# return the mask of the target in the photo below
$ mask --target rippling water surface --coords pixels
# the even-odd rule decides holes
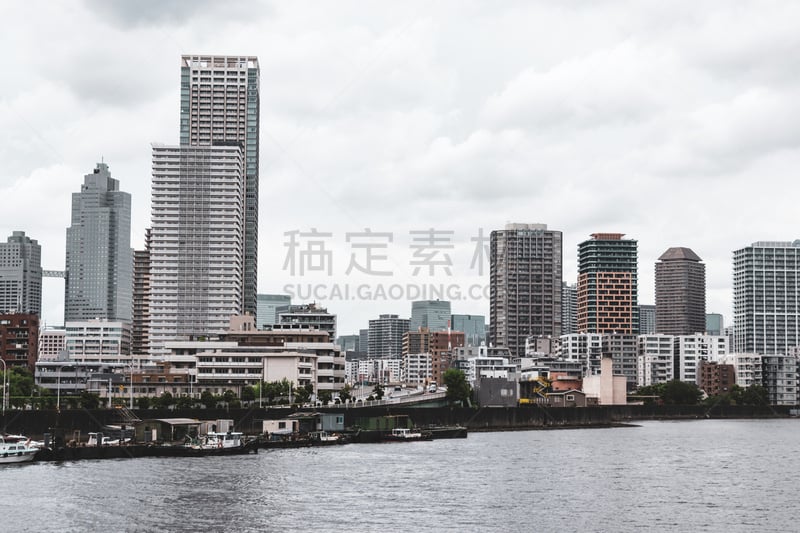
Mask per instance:
[[[258,455],[214,458],[155,458],[0,466],[0,524],[3,531],[277,531],[285,532],[496,531],[799,531],[795,477],[800,470],[796,443],[800,430],[799,420],[727,421],[706,420],[687,422],[646,422],[635,428],[475,433],[467,439],[262,451]]]

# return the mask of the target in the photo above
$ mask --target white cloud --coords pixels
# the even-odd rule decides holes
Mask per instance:
[[[337,255],[348,254],[343,233],[369,227],[405,235],[393,251],[403,263],[409,229],[432,227],[457,231],[460,260],[470,255],[469,237],[478,226],[491,230],[511,221],[542,222],[564,232],[564,279],[575,281],[576,244],[595,231],[620,231],[640,241],[641,302],[653,303],[653,263],[668,246],[691,246],[708,263],[708,308],[730,316],[730,251],[760,239],[796,239],[791,193],[800,161],[797,94],[800,35],[795,28],[800,8],[790,1],[729,3],[527,2],[501,4],[446,2],[365,5],[359,2],[280,4],[153,2],[67,2],[50,5],[45,13],[34,3],[6,5],[0,21],[0,45],[13,52],[4,61],[5,82],[0,88],[0,194],[20,199],[5,209],[0,235],[21,228],[42,242],[48,268],[60,268],[71,195],[101,156],[134,199],[132,242],[138,247],[149,220],[150,142],[177,140],[179,60],[181,53],[237,53],[258,55],[261,63],[262,157],[260,290],[276,291],[285,283],[283,231],[315,227],[338,234]],[[346,333],[380,312],[409,313],[410,305],[400,302],[330,303]],[[50,295],[51,323],[60,318],[59,294]],[[487,303],[469,301],[459,310],[488,313]]]

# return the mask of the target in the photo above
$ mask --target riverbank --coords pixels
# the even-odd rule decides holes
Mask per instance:
[[[492,407],[476,408],[446,407],[367,407],[351,408],[331,407],[315,408],[316,412],[343,413],[345,426],[354,426],[358,418],[392,415],[408,415],[416,426],[465,426],[471,431],[501,431],[523,429],[542,429],[608,427],[645,420],[716,419],[743,419],[790,418],[788,406],[678,406],[635,405],[617,406],[599,406],[579,408],[553,408],[534,406],[497,408]],[[24,434],[40,440],[45,433],[60,435],[68,441],[77,432],[85,436],[88,432],[101,431],[104,426],[130,423],[122,418],[123,413],[113,409],[96,410],[51,410],[7,411],[0,425],[8,433]],[[247,409],[229,409],[133,410],[139,419],[188,418],[204,420],[231,419],[238,430],[248,434],[260,434],[262,425],[261,421],[267,419],[280,419],[298,410],[287,407],[260,408],[255,407]]]

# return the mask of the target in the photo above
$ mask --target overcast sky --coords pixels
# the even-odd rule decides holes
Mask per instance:
[[[797,176],[800,163],[800,3],[792,1],[468,2],[287,2],[277,3],[149,1],[46,2],[33,0],[0,5],[0,42],[5,53],[0,98],[0,238],[20,229],[41,243],[44,268],[63,269],[71,196],[102,157],[133,200],[132,246],[140,249],[150,218],[150,142],[178,143],[180,55],[185,54],[256,54],[261,66],[261,162],[259,292],[282,292],[285,284],[360,285],[454,284],[461,288],[488,283],[488,271],[471,267],[477,232],[501,228],[508,222],[544,223],[564,233],[564,280],[576,281],[576,245],[594,232],[619,232],[639,241],[640,303],[654,303],[654,262],[669,246],[690,246],[707,264],[708,312],[722,312],[731,323],[731,251],[759,240],[797,239]],[[285,231],[327,231],[333,271],[291,276]],[[377,270],[392,270],[390,279],[346,270],[355,250],[344,234],[365,230],[393,233],[393,240]],[[327,299],[320,302],[339,315],[340,334],[355,332],[380,313],[410,314],[410,302],[352,300]],[[410,230],[453,231],[437,259],[451,258],[451,276],[440,265],[413,276]],[[63,281],[51,279],[44,283],[44,319],[49,325],[63,322]],[[488,301],[467,296],[453,304],[453,312],[488,314]]]

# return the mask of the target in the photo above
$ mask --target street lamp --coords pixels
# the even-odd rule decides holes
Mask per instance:
[[[129,368],[129,409],[134,409],[133,400],[133,367],[132,363],[128,363],[123,365]]]
[[[58,367],[57,374],[57,410],[60,411],[60,398],[61,378],[61,372],[64,367],[68,366],[70,365],[62,365]]]
[[[7,383],[7,369],[6,362],[0,356],[0,362],[3,366],[3,392],[2,407],[2,411],[4,426],[5,428],[5,413],[6,405],[7,389],[6,391]]]

